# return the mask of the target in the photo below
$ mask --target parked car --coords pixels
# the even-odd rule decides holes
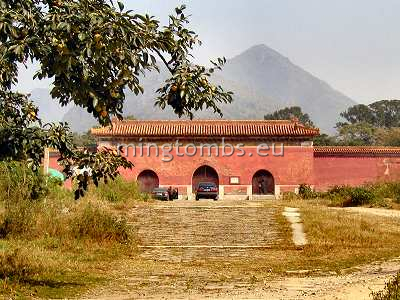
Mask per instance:
[[[178,189],[176,188],[168,187],[170,188],[162,187],[157,187],[159,188],[154,188],[151,194],[154,199],[163,200],[169,200],[171,201],[175,199],[178,199]]]
[[[196,200],[198,200],[201,198],[210,198],[216,200],[217,200],[218,196],[218,187],[215,183],[209,182],[200,182],[196,190]]]
[[[161,187],[163,188],[154,188],[151,194],[154,199],[163,200],[167,201],[170,200],[169,193],[167,188]]]

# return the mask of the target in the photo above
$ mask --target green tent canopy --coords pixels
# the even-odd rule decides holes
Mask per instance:
[[[65,180],[65,176],[59,171],[55,169],[49,168],[48,173],[49,176],[52,177],[57,178],[63,181]]]

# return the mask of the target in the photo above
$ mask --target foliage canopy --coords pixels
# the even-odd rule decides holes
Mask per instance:
[[[287,107],[276,111],[271,114],[268,114],[264,116],[265,121],[266,120],[287,120],[291,119],[296,118],[303,124],[310,127],[314,127],[314,125],[309,116],[307,113],[303,113],[301,108],[297,106],[293,106],[291,107]]]
[[[339,127],[347,123],[348,124],[363,123],[361,122],[367,123],[375,127],[384,127],[389,128],[396,127],[400,127],[400,100],[382,100],[371,103],[370,105],[359,104],[351,107],[346,111],[340,114],[348,122],[344,123],[338,123]]]
[[[169,104],[178,116],[193,117],[194,112],[206,108],[222,115],[218,104],[232,102],[232,93],[224,91],[222,87],[213,85],[207,80],[215,70],[220,69],[225,62],[224,58],[218,58],[211,69],[191,63],[191,52],[195,46],[201,44],[195,32],[187,28],[188,21],[184,6],[176,8],[167,25],[163,26],[153,17],[125,10],[121,2],[98,0],[0,0],[0,160],[17,160],[28,161],[35,170],[39,167],[45,147],[51,147],[60,151],[62,163],[68,176],[73,176],[72,166],[80,168],[91,167],[92,173],[80,174],[78,195],[82,195],[90,179],[97,184],[100,179],[114,178],[118,173],[118,167],[132,168],[132,164],[116,154],[113,149],[106,149],[94,154],[76,150],[67,124],[42,124],[36,108],[26,95],[16,93],[12,89],[17,82],[19,65],[32,61],[38,62],[40,68],[34,76],[40,79],[49,78],[52,82],[51,96],[64,105],[72,102],[88,110],[103,126],[111,124],[112,116],[122,119],[126,88],[137,94],[142,93],[141,78],[149,71],[158,71],[160,62],[164,64],[172,75],[158,91],[159,96],[155,103],[163,110]]]

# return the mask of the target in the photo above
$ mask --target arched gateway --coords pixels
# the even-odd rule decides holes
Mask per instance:
[[[270,194],[274,194],[275,190],[275,186],[274,179],[272,175],[269,171],[265,170],[259,170],[253,175],[252,182],[252,193],[257,195]]]
[[[215,183],[218,187],[219,183],[219,179],[218,174],[215,169],[209,166],[205,165],[204,165],[195,170],[192,179],[192,188],[195,192],[200,182],[210,182]]]
[[[352,165],[339,165],[333,175],[326,169],[324,157],[338,156],[338,160],[342,161],[341,151],[348,151],[350,163],[359,158],[353,158],[355,152],[346,149],[333,153],[331,147],[314,152],[313,138],[319,134],[319,129],[306,127],[294,119],[290,120],[131,120],[121,121],[114,119],[111,127],[94,128],[91,132],[96,138],[99,148],[122,145],[125,149],[129,149],[127,159],[135,164],[137,171],[133,171],[135,175],[144,170],[156,170],[158,177],[148,171],[138,177],[146,191],[158,183],[157,177],[164,187],[178,188],[181,198],[192,199],[196,194],[197,185],[202,181],[217,183],[219,199],[252,199],[252,194],[273,193],[277,196],[283,191],[295,191],[301,183],[315,183],[317,188],[323,188],[327,182],[325,178],[338,177],[338,174],[343,174],[343,182],[352,180],[342,169],[351,169]],[[265,190],[259,190],[258,181],[264,178]],[[366,170],[379,163],[371,160],[370,164],[365,165]],[[121,174],[131,180],[132,172],[126,171]],[[270,174],[266,169],[254,174],[265,166],[272,169]],[[234,147],[234,153],[230,155],[232,149],[227,149],[228,143]],[[370,178],[377,177],[376,171],[370,174]],[[260,146],[265,144],[270,147],[255,147],[255,143]],[[397,154],[400,162],[400,149]],[[276,146],[270,143],[276,140]],[[378,148],[374,153],[381,153]],[[194,146],[198,150],[194,154]]]
[[[138,175],[137,179],[138,185],[139,183],[139,188],[141,192],[147,192],[149,193],[153,191],[153,189],[159,187],[159,179],[157,175],[154,171],[150,170],[144,170]]]

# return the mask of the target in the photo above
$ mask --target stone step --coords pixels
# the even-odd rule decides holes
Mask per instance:
[[[252,200],[277,200],[275,195],[252,195]]]
[[[143,256],[160,260],[179,260],[183,261],[208,257],[210,254],[214,259],[225,257],[251,257],[265,255],[265,250],[282,242],[276,220],[276,209],[261,206],[247,205],[222,205],[216,206],[213,202],[206,206],[184,206],[178,203],[158,203],[152,207],[140,207],[133,210],[132,215],[136,221],[132,223],[138,230],[138,237]]]

